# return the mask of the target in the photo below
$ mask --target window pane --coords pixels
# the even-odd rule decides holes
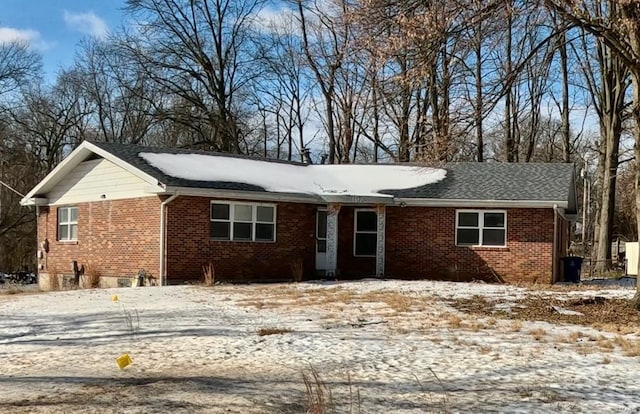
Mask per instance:
[[[356,236],[356,241],[355,254],[359,256],[376,256],[377,235],[372,233],[357,233]]]
[[[317,240],[317,252],[320,253],[325,253],[326,251],[326,240]]]
[[[460,227],[457,231],[457,245],[479,245],[479,229],[460,229]]]
[[[68,222],[68,208],[64,207],[65,208],[59,208],[58,211],[58,222],[60,223],[64,223]]]
[[[70,239],[73,240],[77,240],[77,233],[78,227],[77,229],[77,224],[72,224],[74,225],[70,225],[71,235]]]
[[[505,246],[505,229],[483,229],[483,245],[492,246]]]
[[[210,230],[211,232],[211,238],[217,239],[230,240],[230,222],[220,222],[212,221]]]
[[[327,232],[327,212],[325,211],[318,211],[317,216],[317,225],[316,236],[319,238],[326,238]]]
[[[58,239],[61,240],[69,240],[68,226],[66,225],[59,225],[58,228]]]
[[[235,222],[233,225],[233,240],[252,240],[252,223],[241,223]]]
[[[274,241],[274,224],[266,224],[256,223],[256,233],[255,240],[266,241]]]
[[[274,223],[274,207],[264,206],[257,206],[257,221],[262,222]]]
[[[460,212],[458,215],[458,226],[473,227],[478,227],[478,213],[470,212]]]
[[[504,227],[505,221],[505,214],[503,213],[485,213],[484,218],[484,227]]]
[[[244,221],[251,222],[253,218],[252,215],[252,206],[250,205],[241,205],[239,204],[234,206],[234,221]]]
[[[225,204],[211,204],[211,219],[224,220],[229,220],[229,205]]]
[[[357,224],[356,231],[377,231],[377,216],[375,212],[371,211],[358,211],[356,220]]]
[[[77,206],[72,208],[69,208],[70,216],[70,221],[73,222],[77,222],[78,212]]]

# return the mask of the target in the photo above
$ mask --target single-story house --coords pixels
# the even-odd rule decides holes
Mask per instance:
[[[71,276],[73,261],[99,274],[101,286],[125,285],[143,268],[161,285],[201,280],[204,265],[213,264],[216,280],[244,282],[293,280],[294,269],[306,279],[322,277],[350,278],[373,277],[423,279],[468,280],[476,279],[551,283],[561,278],[560,258],[566,254],[570,223],[576,213],[574,165],[558,163],[454,163],[436,167],[402,164],[350,165],[315,165],[171,148],[161,148],[85,141],[23,198],[22,205],[36,206],[38,234],[38,262],[41,287],[52,274],[59,278]]]

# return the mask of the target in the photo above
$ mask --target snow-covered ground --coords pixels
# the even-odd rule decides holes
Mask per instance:
[[[508,412],[640,412],[640,357],[626,356],[621,346],[601,347],[596,344],[622,335],[577,325],[557,325],[544,322],[524,322],[471,316],[457,311],[446,300],[479,296],[508,302],[530,295],[632,297],[632,288],[612,288],[574,292],[529,290],[513,286],[436,282],[364,281],[332,284],[317,283],[199,287],[193,286],[89,290],[0,296],[0,413],[100,412],[127,413],[171,412],[244,413],[305,413],[307,406],[303,377],[315,370],[331,392],[339,413]],[[114,359],[125,352],[131,356],[133,364],[120,371]],[[637,333],[624,335],[625,341],[637,341]]]

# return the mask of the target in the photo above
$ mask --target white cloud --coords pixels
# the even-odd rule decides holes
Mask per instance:
[[[0,27],[0,44],[8,43],[17,41],[22,42],[32,43],[39,40],[40,36],[39,32],[30,29],[24,30],[7,27]]]
[[[19,29],[8,27],[0,27],[0,44],[3,44],[13,42],[23,42],[27,44],[31,47],[38,50],[45,50],[50,48],[53,44],[42,39],[41,35],[38,31],[30,29]]]
[[[99,38],[104,38],[108,33],[109,28],[105,21],[92,12],[80,13],[75,13],[64,10],[63,18],[68,28]]]

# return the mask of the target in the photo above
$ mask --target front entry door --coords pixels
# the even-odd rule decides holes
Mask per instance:
[[[316,216],[316,273],[320,273],[324,274],[327,264],[327,209],[318,209]]]

